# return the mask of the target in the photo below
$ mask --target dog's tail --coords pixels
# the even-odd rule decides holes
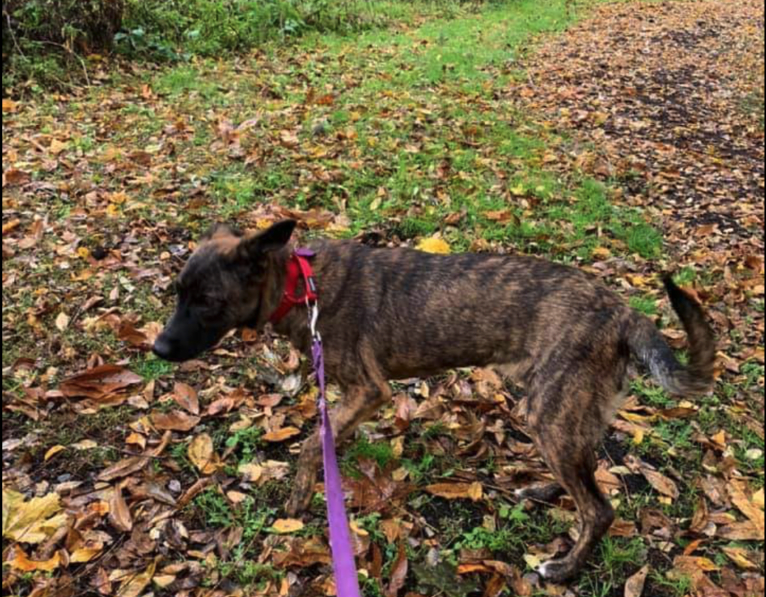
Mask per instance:
[[[687,396],[701,395],[710,391],[714,383],[714,367],[716,352],[715,339],[702,307],[676,285],[670,276],[666,276],[663,281],[673,307],[684,327],[688,337],[688,364],[684,365],[678,361],[672,350],[653,323],[647,318],[636,312],[634,322],[628,342],[633,353],[638,360],[648,367],[654,377],[666,391],[673,394]]]

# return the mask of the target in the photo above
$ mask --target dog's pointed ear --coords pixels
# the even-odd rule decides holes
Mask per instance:
[[[241,240],[237,248],[237,257],[242,259],[252,260],[285,247],[288,243],[297,224],[296,220],[284,220],[273,225],[261,233],[246,237]]]

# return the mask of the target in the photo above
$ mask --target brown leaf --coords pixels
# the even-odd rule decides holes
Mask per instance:
[[[748,497],[747,486],[744,481],[734,479],[727,486],[727,490],[733,504],[763,533],[764,527],[764,510],[756,505],[751,497]]]
[[[400,591],[403,587],[405,583],[408,570],[408,563],[406,551],[404,543],[402,541],[399,545],[398,554],[391,571],[390,575],[391,579],[387,590],[386,591],[386,597],[397,597]]]
[[[152,412],[150,416],[152,423],[157,430],[165,430],[180,431],[184,432],[189,431],[195,427],[200,421],[200,417],[191,415],[179,410],[175,410],[169,413],[165,413],[157,411]]]
[[[624,597],[641,597],[643,593],[647,576],[650,570],[650,566],[646,565],[635,574],[628,579],[625,585]]]
[[[300,142],[296,131],[284,130],[280,132],[280,142],[285,148],[292,149],[297,148]]]
[[[680,496],[680,493],[676,484],[676,483],[661,473],[642,465],[640,471],[655,490],[656,490],[663,495],[676,499]]]
[[[766,535],[762,526],[760,526],[752,521],[748,520],[743,522],[738,522],[718,528],[716,534],[717,537],[733,541],[762,541],[766,539]]]
[[[181,382],[177,382],[174,384],[173,395],[173,399],[183,408],[193,415],[200,415],[200,410],[198,396],[196,390],[187,384]]]
[[[486,586],[482,597],[498,597],[505,591],[506,587],[506,583],[502,576],[498,574],[494,574]]]
[[[100,472],[97,478],[101,481],[110,481],[131,475],[139,471],[145,467],[149,461],[149,458],[142,456],[132,456],[119,461],[113,465]]]
[[[31,181],[31,177],[30,173],[14,168],[10,168],[4,172],[2,186],[13,186],[26,184]]]
[[[113,527],[117,530],[126,533],[131,531],[133,527],[133,520],[130,511],[122,494],[122,485],[120,484],[115,487],[109,502],[109,511],[108,518]]]
[[[80,397],[89,398],[97,400],[105,398],[116,392],[142,382],[143,378],[122,366],[107,364],[98,366],[63,380],[59,387],[64,396],[71,398]]]

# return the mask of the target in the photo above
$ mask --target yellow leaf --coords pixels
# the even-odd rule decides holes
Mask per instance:
[[[52,154],[57,155],[61,154],[63,152],[68,148],[68,144],[55,139],[51,143],[49,149]]]
[[[23,495],[15,491],[2,489],[3,525],[2,534],[4,538],[26,543],[41,543],[67,522],[68,516],[60,512],[62,508],[59,502],[59,495],[55,493],[50,493],[42,497],[35,497],[25,502]]]
[[[99,548],[89,547],[85,547],[77,549],[70,555],[70,563],[85,563],[90,561],[102,552],[103,546]]]
[[[472,501],[480,501],[483,496],[483,488],[480,482],[475,482],[471,484],[468,493],[469,496]]]
[[[188,450],[188,456],[191,461],[199,470],[202,474],[206,475],[213,474],[217,469],[216,460],[214,452],[213,440],[209,434],[204,433],[195,437],[190,444]]]
[[[146,437],[143,435],[136,432],[133,432],[127,436],[125,440],[126,443],[132,445],[137,445],[143,449],[146,445]]]
[[[611,251],[605,247],[598,247],[593,250],[593,257],[604,260],[610,258],[612,255]]]
[[[78,247],[77,252],[78,256],[83,259],[87,260],[91,255],[90,250],[86,247],[81,247]]]
[[[721,447],[725,447],[726,445],[726,435],[724,430],[721,430],[711,438],[713,442],[714,442]]]
[[[54,456],[60,452],[66,449],[64,445],[56,445],[47,450],[44,456],[44,461],[48,462],[47,461]]]
[[[78,450],[86,450],[93,449],[98,447],[98,443],[93,440],[87,439],[75,443],[70,446],[71,447]]]
[[[764,488],[759,489],[753,496],[753,503],[760,508],[764,510]]]
[[[241,503],[247,498],[247,494],[233,490],[226,492],[227,497],[235,506]]]
[[[167,587],[174,582],[177,577],[175,575],[167,574],[155,576],[152,580],[153,584],[154,584],[160,588],[163,589]]]
[[[511,193],[515,196],[525,196],[527,192],[526,189],[523,184],[519,184],[519,185],[510,189]]]
[[[523,558],[527,565],[531,569],[535,569],[539,568],[542,562],[541,558],[539,556],[532,554],[524,554]]]
[[[304,523],[296,519],[279,519],[274,522],[273,527],[274,531],[279,534],[289,534],[297,532],[304,528]]]
[[[245,464],[241,464],[238,468],[238,472],[243,476],[245,481],[250,482],[257,482],[263,474],[263,467],[259,465],[252,463]]]
[[[424,239],[417,245],[417,249],[428,253],[441,254],[448,254],[451,252],[449,244],[442,239],[435,237]]]
[[[635,427],[633,431],[634,433],[633,441],[634,445],[639,445],[644,441],[645,433],[643,429],[639,427]]]
[[[285,440],[300,434],[300,430],[294,427],[284,427],[284,428],[264,434],[263,439],[264,441],[273,442],[281,442]]]
[[[483,492],[481,483],[475,482],[470,484],[466,483],[439,483],[430,485],[425,488],[428,493],[447,499],[470,499],[474,501],[478,501],[482,498]]]
[[[749,556],[755,555],[743,548],[731,547],[722,547],[723,552],[739,567],[745,570],[754,570],[758,569],[758,565],[749,559]]]
[[[121,597],[138,597],[143,594],[146,587],[151,581],[154,576],[156,565],[156,559],[142,573],[135,575],[129,575],[126,580],[121,586],[117,594]]]

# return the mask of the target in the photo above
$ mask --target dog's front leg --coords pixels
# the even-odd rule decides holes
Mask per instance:
[[[370,418],[384,404],[391,398],[391,392],[387,383],[383,382],[379,385],[362,385],[349,388],[342,403],[330,413],[331,422],[335,437],[338,444],[351,435],[360,424]],[[287,515],[294,517],[306,510],[310,504],[322,459],[320,428],[318,427],[303,444],[294,486],[291,496],[286,506]]]

